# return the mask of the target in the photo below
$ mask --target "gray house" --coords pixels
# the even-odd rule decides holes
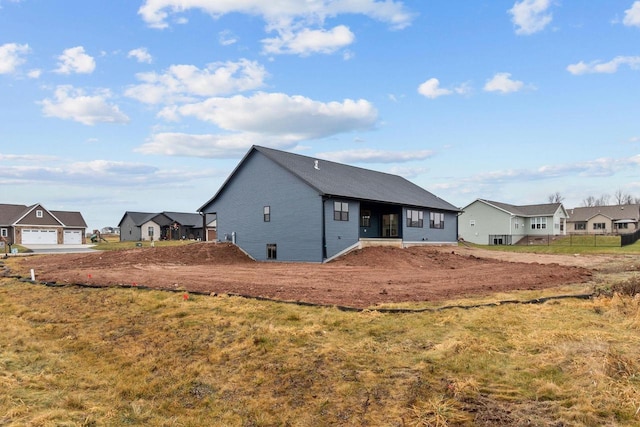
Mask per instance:
[[[138,212],[126,211],[118,225],[120,232],[120,241],[182,240],[180,239],[206,240],[215,239],[215,219],[210,217],[208,222],[203,229],[203,217],[197,213],[167,212],[156,213]],[[206,227],[207,237],[203,234]]]
[[[401,247],[430,244],[457,244],[457,216],[459,209],[402,177],[253,145],[215,195],[198,210],[205,215],[216,214],[218,239],[233,242],[256,260],[324,262],[349,250],[369,245],[389,244]]]
[[[463,208],[458,220],[460,237],[466,241],[477,244],[486,245],[508,245],[515,244],[526,237],[533,239],[552,236],[565,235],[568,215],[565,209],[561,203],[554,203],[516,206],[510,204],[482,199],[478,199]]]

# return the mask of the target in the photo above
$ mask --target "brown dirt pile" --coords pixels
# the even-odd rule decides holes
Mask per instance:
[[[577,265],[587,259],[565,256],[537,258],[533,253],[520,258],[525,262],[514,262],[514,253],[509,261],[491,258],[492,252],[454,247],[415,247],[404,249],[385,247],[375,247],[354,251],[334,261],[324,264],[267,262],[254,262],[232,244],[196,243],[185,246],[150,248],[83,254],[42,255],[25,258],[21,263],[25,269],[34,269],[39,281],[101,285],[126,285],[147,286],[153,288],[262,297],[291,301],[359,307],[374,307],[379,304],[416,301],[438,301],[514,290],[551,288],[563,285],[589,282],[592,275],[591,270]]]

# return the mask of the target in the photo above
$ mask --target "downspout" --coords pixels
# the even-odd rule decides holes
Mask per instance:
[[[327,252],[326,231],[326,224],[325,203],[327,199],[327,197],[326,196],[322,196],[322,249],[322,261],[326,260],[327,258]]]

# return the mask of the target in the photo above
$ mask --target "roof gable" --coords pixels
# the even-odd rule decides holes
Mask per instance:
[[[629,205],[595,206],[593,207],[582,207],[574,208],[569,210],[569,222],[582,222],[587,221],[598,215],[602,215],[611,219],[612,220],[633,220],[637,223],[640,218],[640,204],[631,204]]]
[[[214,196],[198,210],[201,211],[218,197],[250,155],[260,153],[302,181],[321,195],[421,207],[458,212],[458,208],[400,176],[347,165],[259,146],[253,146]]]
[[[511,214],[524,217],[547,216],[554,216],[558,210],[561,209],[566,213],[561,203],[538,204],[532,205],[523,205],[519,206],[510,204],[482,199],[477,199],[478,202],[484,203]]]
[[[14,224],[18,220],[25,215],[29,208],[26,205],[0,204],[0,225],[10,226]]]

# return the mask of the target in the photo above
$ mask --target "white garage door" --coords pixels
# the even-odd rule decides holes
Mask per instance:
[[[31,244],[57,244],[57,231],[54,229],[22,229],[22,244],[26,245]]]
[[[65,230],[63,240],[64,244],[82,244],[82,238],[81,231],[77,230]]]

